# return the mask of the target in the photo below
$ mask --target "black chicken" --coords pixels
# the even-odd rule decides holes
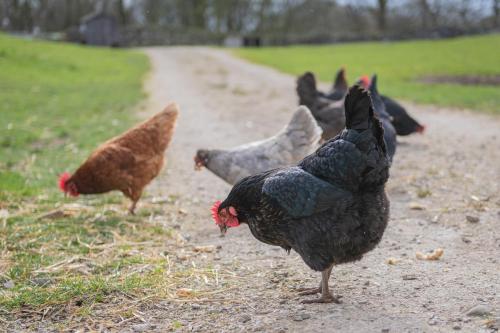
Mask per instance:
[[[392,118],[392,123],[396,131],[397,135],[405,136],[416,132],[421,134],[425,131],[425,126],[420,124],[413,118],[409,115],[405,108],[394,100],[386,96],[382,95],[380,96],[386,107],[386,111]]]
[[[247,223],[253,235],[260,241],[289,250],[294,249],[311,269],[322,272],[322,280],[319,288],[306,289],[301,295],[321,293],[321,297],[304,303],[322,302],[339,302],[328,290],[328,281],[333,266],[361,259],[364,254],[372,249],[379,243],[387,224],[389,216],[389,202],[384,188],[389,176],[389,165],[381,122],[375,117],[369,92],[355,85],[350,90],[345,100],[346,129],[338,136],[322,145],[318,150],[301,161],[297,166],[272,170],[244,178],[236,184],[223,202],[217,202],[212,209],[214,219],[223,233],[241,223]]]
[[[323,131],[322,135],[322,139],[326,141],[334,137],[341,132],[345,124],[345,117],[342,101],[333,101],[326,96],[326,94],[317,91],[316,80],[312,72],[307,72],[299,77],[297,81],[297,93],[299,97],[299,104],[307,106]]]
[[[397,141],[396,135],[396,131],[392,123],[393,118],[389,114],[386,109],[386,106],[383,101],[378,91],[377,84],[377,75],[373,75],[373,76],[370,82],[369,88],[371,95],[372,100],[375,113],[380,120],[384,129],[384,137],[390,161],[392,162],[393,157],[396,151]]]
[[[338,70],[335,76],[333,84],[331,89],[329,93],[324,95],[328,98],[334,101],[341,100],[344,98],[348,91],[348,85],[346,77],[346,72],[344,67],[342,67],[342,68]]]

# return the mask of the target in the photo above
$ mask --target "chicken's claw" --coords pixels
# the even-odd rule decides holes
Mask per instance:
[[[322,292],[321,288],[301,288],[296,291],[298,291],[300,296],[314,295]]]
[[[303,304],[323,303],[332,303],[341,304],[341,302],[339,298],[335,297],[331,294],[323,294],[320,298],[304,300],[300,302]]]

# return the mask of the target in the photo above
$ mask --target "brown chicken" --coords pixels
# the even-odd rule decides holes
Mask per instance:
[[[78,169],[71,176],[68,172],[60,176],[59,187],[64,193],[75,197],[81,194],[98,194],[116,190],[121,192],[132,201],[129,211],[133,215],[137,202],[142,194],[144,187],[159,174],[164,162],[164,153],[172,137],[178,113],[178,106],[174,103],[167,106],[163,111],[119,136],[115,137],[98,147]]]

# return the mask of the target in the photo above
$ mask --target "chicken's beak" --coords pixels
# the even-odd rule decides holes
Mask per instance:
[[[220,230],[221,232],[221,236],[225,236],[226,233],[228,228],[227,227],[226,225],[219,225]]]
[[[203,164],[201,160],[196,156],[194,158],[195,165],[194,168],[195,171],[198,171],[202,169],[204,165]]]

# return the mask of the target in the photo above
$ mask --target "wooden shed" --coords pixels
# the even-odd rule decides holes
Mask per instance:
[[[84,16],[81,20],[79,30],[82,39],[82,43],[91,45],[119,47],[121,43],[121,38],[117,19],[113,16],[100,11],[99,13],[95,13]]]

